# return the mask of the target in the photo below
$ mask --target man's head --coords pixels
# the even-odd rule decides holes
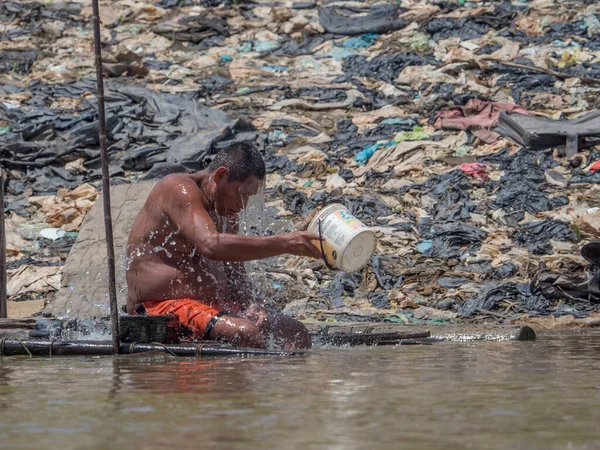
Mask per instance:
[[[264,180],[266,172],[264,160],[258,150],[250,144],[238,143],[225,148],[218,152],[208,167],[211,181],[211,186],[215,199],[215,207],[218,214],[223,216],[236,214],[246,207],[250,196],[257,194],[260,186]]]

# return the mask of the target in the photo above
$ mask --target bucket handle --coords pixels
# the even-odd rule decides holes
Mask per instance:
[[[319,236],[320,248],[322,255],[324,261],[327,267],[332,270],[336,270],[336,268],[331,265],[328,261],[326,255],[324,251],[323,243],[322,228],[321,223],[322,219],[318,219],[318,228]]]

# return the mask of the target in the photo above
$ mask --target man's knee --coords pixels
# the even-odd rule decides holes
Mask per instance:
[[[294,320],[295,324],[294,324],[292,333],[294,339],[295,347],[299,349],[308,349],[312,347],[312,343],[309,331],[308,330],[305,325],[298,321]]]
[[[277,316],[274,321],[274,330],[284,338],[286,342],[286,347],[297,349],[309,349],[312,345],[310,334],[306,326],[297,320],[281,314]]]

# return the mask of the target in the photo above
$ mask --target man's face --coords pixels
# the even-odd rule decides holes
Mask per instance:
[[[251,176],[247,179],[243,181],[239,181],[229,182],[227,175],[216,182],[216,205],[217,213],[222,216],[235,216],[243,209],[247,207],[250,196],[258,194],[260,183],[257,177]]]

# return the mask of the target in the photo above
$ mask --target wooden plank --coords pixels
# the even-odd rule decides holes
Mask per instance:
[[[70,253],[63,270],[61,288],[57,293],[55,299],[46,306],[44,312],[60,318],[66,317],[91,319],[109,317],[107,258],[104,228],[103,207],[102,197],[99,197],[95,204],[86,216],[77,240]],[[125,305],[127,300],[127,289],[125,277],[126,256],[126,245],[130,230],[139,212],[156,182],[147,182],[130,185],[119,185],[111,187],[111,194],[115,253],[117,260],[116,282],[119,308]]]

